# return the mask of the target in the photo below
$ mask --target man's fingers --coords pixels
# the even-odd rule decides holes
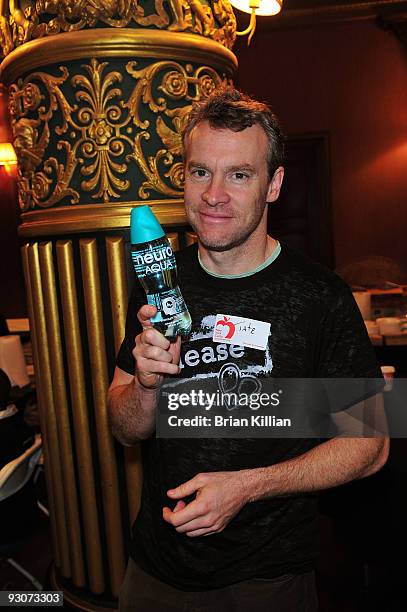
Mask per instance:
[[[166,338],[157,330],[151,327],[144,330],[140,335],[140,343],[144,345],[151,345],[160,347],[165,350],[168,350],[170,347],[170,341]]]
[[[133,355],[136,361],[136,375],[142,386],[152,389],[156,388],[162,384],[162,377],[166,375],[177,375],[180,371],[179,365],[180,357],[180,337],[173,344],[151,324],[151,318],[157,313],[157,308],[148,304],[141,307],[137,314],[138,319],[144,330],[135,338],[135,347],[133,350]]]
[[[213,535],[219,532],[219,531],[206,528],[202,529],[198,529],[193,531],[189,531],[185,534],[189,537],[206,536],[208,536]]]
[[[179,373],[179,365],[162,361],[158,361],[151,359],[146,359],[145,357],[139,356],[137,359],[137,369],[138,375],[145,373],[163,374],[176,375]]]
[[[181,484],[175,488],[167,490],[167,495],[173,499],[177,499],[185,497],[191,495],[199,489],[202,485],[202,478],[200,483],[198,480],[199,476],[196,476],[191,479]]]
[[[175,343],[177,345],[174,349],[172,343],[159,332],[152,327],[143,331],[136,339],[136,346],[133,353],[137,363],[137,370],[140,372],[175,375],[179,374],[180,370],[179,365],[179,350],[180,340]],[[174,351],[178,356],[177,360],[174,355]]]
[[[181,337],[177,335],[176,341],[171,343],[169,349],[170,354],[172,355],[172,362],[178,364],[180,360],[181,344]]]
[[[206,514],[196,516],[196,509],[190,521],[188,518],[188,512],[182,512],[180,507],[178,510],[179,501],[172,512],[168,507],[163,507],[163,516],[164,520],[174,526],[174,527],[178,533],[185,533],[188,537],[192,537],[204,535],[209,535],[218,531],[212,521]],[[194,502],[192,502],[186,506],[185,510],[191,510],[190,506],[193,506]]]
[[[152,327],[152,324],[150,320],[157,312],[157,307],[150,305],[143,305],[139,310],[137,314],[137,318],[144,329]]]
[[[162,348],[158,346],[149,345],[145,345],[143,348],[142,357],[146,359],[151,360],[163,362],[172,363],[172,357],[170,353]]]
[[[186,507],[186,503],[183,500],[179,500],[173,510],[173,512],[177,512],[177,511],[182,509]]]
[[[176,528],[180,528],[182,526],[187,525],[198,520],[202,523],[198,526],[203,528],[202,522],[203,518],[202,518],[205,514],[202,509],[197,503],[196,500],[194,500],[181,509],[177,510],[177,512],[169,510],[171,509],[167,507],[163,507],[163,516],[164,520],[172,525]],[[184,532],[188,529],[183,529]]]
[[[176,531],[179,533],[186,533],[193,532],[197,530],[205,530],[210,531],[212,526],[205,524],[205,517],[198,517],[198,518],[183,524],[179,526],[175,526]]]

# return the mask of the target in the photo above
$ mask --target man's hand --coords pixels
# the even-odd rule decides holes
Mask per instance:
[[[243,480],[239,471],[229,472],[212,472],[199,474],[190,480],[167,492],[168,496],[174,500],[179,500],[173,511],[168,507],[163,508],[163,519],[173,525],[179,533],[184,533],[190,537],[205,535],[221,532],[247,502],[243,484]],[[181,499],[196,493],[196,498],[187,504]]]
[[[178,336],[176,342],[172,343],[157,330],[153,326],[150,319],[155,315],[157,311],[156,307],[149,305],[142,306],[137,314],[138,319],[144,330],[137,336],[133,355],[136,361],[136,377],[141,386],[147,389],[156,389],[162,385],[163,375],[175,375],[179,373],[180,348],[181,340]]]
[[[125,445],[131,445],[152,435],[155,428],[155,416],[160,394],[160,387],[165,375],[178,374],[180,370],[178,363],[180,359],[180,337],[173,344],[153,327],[150,319],[156,314],[157,310],[154,306],[146,305],[141,307],[137,315],[143,330],[136,338],[133,353],[136,363],[134,376],[116,367],[113,380],[110,386],[108,394],[108,409],[113,435]]]

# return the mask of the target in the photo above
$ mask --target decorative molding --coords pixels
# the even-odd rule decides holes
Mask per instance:
[[[18,229],[19,236],[28,239],[39,236],[70,235],[84,232],[95,231],[119,230],[128,229],[131,210],[134,206],[145,205],[146,201],[134,201],[130,202],[122,202],[115,204],[86,204],[70,207],[66,206],[52,209],[46,209],[21,213],[21,224]],[[183,198],[178,199],[160,200],[148,200],[147,202],[162,224],[168,226],[186,225],[186,219]]]
[[[228,80],[210,66],[195,66],[170,60],[152,61],[129,61],[124,65],[92,58],[83,64],[76,62],[30,73],[9,87],[9,104],[14,143],[18,158],[19,205],[23,211],[40,208],[79,205],[91,200],[105,204],[127,200],[134,194],[135,199],[147,200],[161,196],[181,199],[183,194],[182,131],[193,102],[204,99],[216,88]]]
[[[112,29],[128,28],[166,30],[174,32],[190,32],[216,41],[228,48],[233,46],[236,34],[236,19],[230,3],[224,0],[205,1],[197,0],[143,0],[142,4],[137,0],[126,2],[122,0],[94,0],[90,2],[83,0],[3,0],[0,4],[0,37],[4,56],[8,55],[12,50],[32,40],[44,38],[53,38],[63,33],[71,33],[93,28],[99,31],[101,27],[108,26]]]
[[[120,30],[98,29],[60,34],[52,38],[46,38],[29,42],[10,53],[0,65],[0,81],[8,85],[27,72],[52,64],[90,58],[142,58],[184,60],[199,64],[207,64],[227,74],[230,79],[237,70],[237,59],[233,52],[214,41],[194,34],[142,29],[126,29]]]

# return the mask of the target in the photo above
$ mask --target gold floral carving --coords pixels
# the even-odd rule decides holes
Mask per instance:
[[[66,161],[65,165],[58,162],[54,155],[44,159],[50,140],[50,122],[56,110],[60,108],[63,124],[56,127],[55,132],[61,134],[67,131],[67,120],[72,110],[61,89],[68,77],[67,68],[60,67],[61,76],[57,77],[43,72],[36,72],[10,87],[10,111],[14,136],[14,145],[18,158],[18,173],[20,205],[23,211],[38,205],[44,207],[52,206],[64,197],[70,197],[73,204],[79,202],[79,195],[77,191],[69,187],[76,163],[74,150],[67,141],[58,141],[57,148],[66,151]],[[44,105],[44,96],[41,92],[40,85],[44,87],[48,95],[47,105]],[[29,118],[28,114],[36,114],[37,118]]]
[[[168,110],[166,100],[163,96],[155,99],[152,92],[152,86],[156,77],[161,71],[166,70],[157,89],[172,100],[183,100],[196,101],[209,95],[215,88],[223,83],[214,69],[207,67],[200,67],[193,73],[193,67],[189,64],[184,68],[176,62],[170,61],[161,61],[140,70],[136,70],[137,62],[127,62],[126,69],[138,82],[126,104],[135,125],[142,130],[137,135],[133,153],[127,156],[136,160],[147,179],[139,189],[139,196],[144,199],[149,197],[151,188],[164,194],[162,180],[157,170],[158,161],[171,168],[164,175],[170,182],[175,189],[164,191],[169,195],[176,195],[183,186],[183,166],[181,162],[173,164],[174,156],[180,156],[182,152],[182,131],[190,109],[190,105]],[[142,107],[141,102],[147,104],[154,113],[161,113],[156,120],[156,131],[165,147],[159,150],[154,157],[150,156],[147,163],[142,150],[142,139],[149,140],[150,136],[149,128],[150,122],[140,118],[139,111]],[[171,119],[173,128],[168,126],[164,120],[163,115]],[[187,94],[192,86],[192,95]]]
[[[183,188],[182,133],[192,102],[206,97],[224,82],[214,69],[202,66],[196,69],[190,64],[184,66],[170,59],[139,68],[135,61],[128,62],[126,68],[131,92],[127,99],[123,92],[123,80],[126,76],[115,70],[108,71],[108,63],[92,59],[90,63],[82,66],[83,73],[70,77],[67,67],[60,67],[58,76],[38,71],[31,74],[10,87],[10,108],[15,146],[19,159],[18,171],[20,206],[25,211],[36,207],[45,208],[53,206],[61,202],[75,204],[91,199],[107,203],[122,198],[121,194],[131,191],[127,196],[148,199],[152,190],[167,197],[181,197]],[[70,91],[70,101],[65,91]]]
[[[1,42],[4,56],[10,53],[13,49],[30,40],[65,32],[77,31],[87,28],[93,28],[100,24],[104,24],[113,28],[136,27],[152,27],[182,32],[186,31],[212,38],[228,48],[232,48],[235,39],[236,21],[234,13],[228,0],[150,0],[68,0],[0,0],[0,22]]]

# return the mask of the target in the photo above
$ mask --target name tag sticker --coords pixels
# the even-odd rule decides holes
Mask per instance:
[[[265,351],[270,331],[270,323],[247,318],[221,314],[217,314],[214,328],[213,341],[253,348]]]

